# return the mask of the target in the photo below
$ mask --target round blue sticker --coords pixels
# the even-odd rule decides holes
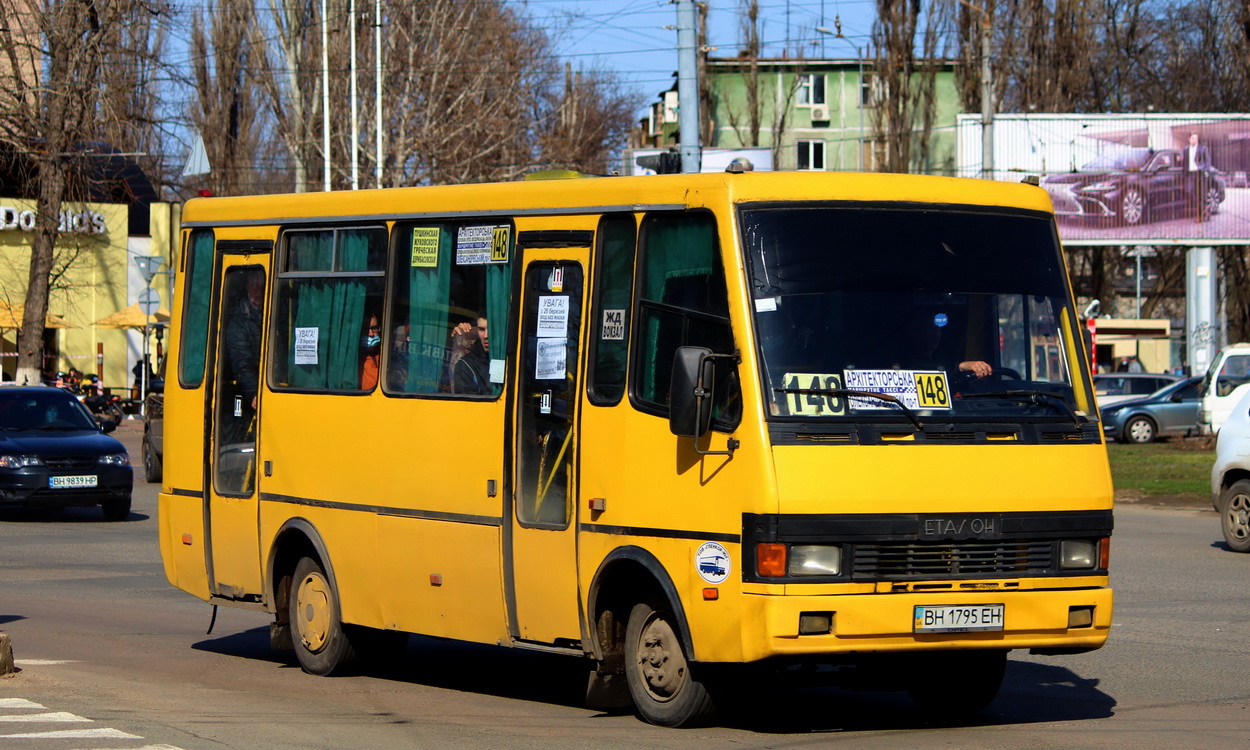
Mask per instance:
[[[727,549],[721,544],[714,542],[706,542],[697,549],[695,556],[696,568],[700,576],[709,583],[718,584],[726,580],[731,569],[731,560]]]
[[[934,320],[935,325],[939,327],[945,327],[948,322],[948,316],[944,313],[939,313],[935,315]]]

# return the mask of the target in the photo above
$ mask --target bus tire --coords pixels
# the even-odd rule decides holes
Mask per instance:
[[[665,727],[688,727],[706,723],[714,714],[714,702],[706,686],[694,678],[691,663],[685,653],[675,616],[662,607],[658,608],[649,603],[639,603],[634,606],[628,618],[624,653],[626,664],[625,670],[629,691],[638,715],[647,722]]]
[[[980,713],[994,700],[1002,683],[1008,651],[953,651],[924,654],[911,671],[908,693],[924,714],[930,718],[945,721],[964,719]],[[959,687],[952,690],[951,677],[958,675]]]
[[[326,676],[346,673],[356,666],[358,656],[341,623],[339,604],[329,578],[318,560],[303,556],[295,567],[289,599],[289,612],[293,645],[298,660],[303,670],[311,674]]]

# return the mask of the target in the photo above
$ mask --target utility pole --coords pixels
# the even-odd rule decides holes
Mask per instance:
[[[678,12],[678,64],[679,130],[681,165],[681,173],[699,173],[701,169],[699,94],[697,63],[696,9],[694,0],[677,0]]]
[[[988,4],[991,0],[984,0],[986,7],[975,5],[967,0],[959,0],[960,3],[981,14],[982,22],[980,39],[981,63],[980,67],[982,124],[982,176],[986,179],[993,179],[994,167],[993,136],[994,114],[994,90],[990,57],[992,29],[992,17]]]
[[[980,8],[983,19],[981,37],[981,93],[982,115],[982,148],[983,178],[994,179],[994,149],[993,126],[995,106],[993,98],[994,92],[990,59],[991,31],[991,18],[988,10]]]

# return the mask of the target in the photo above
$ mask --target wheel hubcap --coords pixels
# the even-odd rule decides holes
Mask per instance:
[[[653,699],[659,702],[669,701],[680,691],[685,681],[688,667],[675,632],[666,620],[653,615],[640,634],[636,655],[645,688]]]
[[[299,584],[297,591],[296,624],[301,641],[310,652],[316,653],[324,647],[328,636],[330,619],[330,601],[327,582],[321,575],[309,574]]]
[[[1130,435],[1133,440],[1137,442],[1147,442],[1153,437],[1153,431],[1151,427],[1148,423],[1139,420],[1130,425]]]
[[[1231,497],[1225,512],[1227,528],[1230,536],[1238,542],[1243,542],[1250,537],[1250,497],[1243,494],[1238,494]]]
[[[1134,224],[1138,222],[1142,216],[1142,200],[1140,194],[1134,192],[1130,192],[1124,196],[1122,209],[1124,218],[1126,222]]]

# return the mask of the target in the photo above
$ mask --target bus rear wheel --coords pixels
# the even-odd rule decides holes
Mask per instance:
[[[912,671],[908,691],[913,700],[927,717],[944,721],[964,719],[982,711],[994,700],[1002,683],[1008,651],[954,651],[925,654]]]
[[[692,675],[692,666],[685,653],[674,616],[670,612],[647,603],[639,603],[633,607],[628,619],[625,646],[627,684],[635,707],[640,717],[649,723],[670,727],[684,727],[705,723],[714,714],[714,705],[707,687]]]
[[[358,656],[341,623],[339,606],[336,593],[321,564],[313,558],[303,557],[297,564],[293,575],[289,604],[289,613],[295,653],[303,670],[312,674],[326,676],[347,672],[356,666]]]

